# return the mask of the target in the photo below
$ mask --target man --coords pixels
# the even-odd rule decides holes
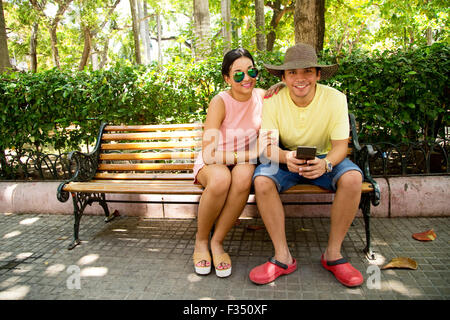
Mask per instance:
[[[327,247],[321,258],[322,266],[333,273],[337,280],[349,287],[361,285],[364,277],[341,255],[341,245],[357,211],[361,195],[362,173],[360,168],[346,158],[347,152],[349,132],[348,110],[346,96],[333,88],[317,83],[321,79],[328,79],[337,71],[338,65],[318,65],[314,48],[306,44],[298,44],[287,50],[283,65],[264,65],[269,72],[281,78],[286,86],[276,95],[264,101],[262,115],[262,129],[278,132],[283,149],[270,144],[266,156],[272,163],[264,163],[258,166],[253,177],[257,206],[274,246],[275,254],[268,262],[252,269],[249,276],[252,281],[258,284],[268,283],[280,276],[294,272],[297,267],[297,262],[291,255],[287,243],[285,232],[285,214],[279,193],[297,184],[308,183],[332,190],[336,192],[331,209],[331,225]],[[296,146],[316,146],[318,155],[312,160],[296,159]],[[272,170],[274,161],[279,163],[279,170]]]

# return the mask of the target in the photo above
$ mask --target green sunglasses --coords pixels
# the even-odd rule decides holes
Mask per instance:
[[[233,78],[235,82],[239,83],[243,81],[245,77],[245,72],[242,71],[234,73]],[[247,70],[247,74],[252,78],[256,78],[258,74],[258,70],[255,68],[251,68]]]

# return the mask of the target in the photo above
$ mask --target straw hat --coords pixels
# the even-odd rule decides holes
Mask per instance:
[[[324,80],[331,78],[336,72],[338,68],[338,64],[330,65],[321,65],[317,63],[317,56],[315,50],[311,45],[301,43],[289,48],[286,52],[284,62],[282,65],[274,65],[264,64],[264,65],[270,73],[279,77],[283,76],[283,71],[286,70],[304,68],[308,68],[312,67],[321,68],[321,79]]]

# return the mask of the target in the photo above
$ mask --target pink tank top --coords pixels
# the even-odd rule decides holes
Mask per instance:
[[[245,102],[237,101],[226,91],[220,92],[218,95],[223,99],[225,107],[225,117],[219,129],[221,134],[218,146],[218,150],[223,151],[237,151],[244,150],[250,145],[256,141],[261,124],[262,107],[263,99],[254,88],[251,98]],[[201,151],[199,154],[195,162],[193,171],[195,179],[194,183],[198,183],[196,179],[198,172],[204,165]]]

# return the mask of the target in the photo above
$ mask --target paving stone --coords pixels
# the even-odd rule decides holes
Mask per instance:
[[[265,229],[251,230],[248,225],[264,225],[260,218],[242,220],[240,225],[233,227],[224,243],[224,247],[230,254],[233,264],[233,274],[227,279],[218,279],[213,272],[205,277],[194,274],[191,258],[195,240],[196,221],[192,219],[150,219],[120,216],[106,225],[99,216],[83,216],[81,223],[80,236],[82,243],[70,252],[66,249],[72,238],[73,218],[63,215],[7,214],[0,213],[0,299],[51,300],[123,299],[128,300],[185,300],[208,299],[231,300],[310,300],[406,300],[413,299],[450,300],[450,217],[424,218],[371,218],[373,247],[377,255],[377,261],[368,261],[361,250],[364,246],[364,224],[361,218],[356,219],[343,244],[343,253],[366,279],[361,287],[352,289],[344,287],[334,279],[333,275],[320,266],[320,256],[327,244],[327,235],[330,221],[326,218],[288,218],[286,224],[288,245],[298,262],[299,269],[291,275],[281,277],[271,284],[260,286],[253,284],[248,277],[249,271],[257,265],[265,262],[273,253],[272,243]],[[369,267],[385,265],[392,257],[407,256],[416,260],[419,266],[417,270],[377,270],[378,273],[368,273]],[[433,242],[420,242],[411,238],[412,233],[425,231],[431,228],[435,230],[437,237]],[[370,288],[368,278],[372,275],[379,275],[379,288]]]

